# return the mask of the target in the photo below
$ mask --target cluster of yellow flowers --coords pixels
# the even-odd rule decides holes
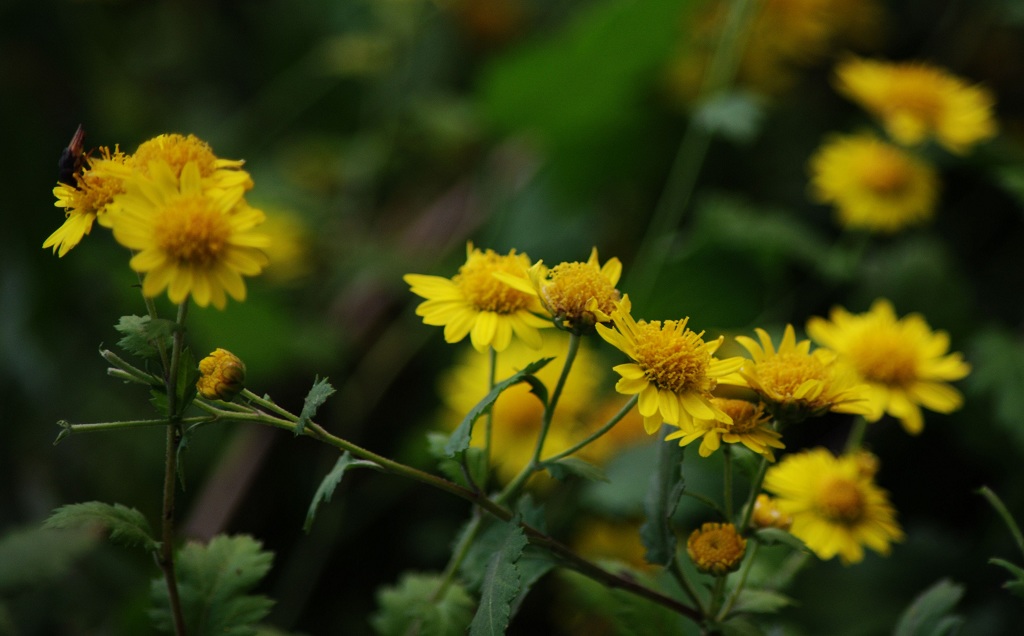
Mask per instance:
[[[836,66],[837,90],[877,118],[888,139],[873,132],[832,135],[810,159],[812,196],[819,202],[834,205],[840,223],[847,228],[890,234],[931,220],[938,200],[939,180],[936,169],[922,156],[921,145],[932,141],[952,153],[963,155],[978,143],[992,138],[997,132],[993,112],[994,97],[986,89],[972,85],[938,67],[918,62],[892,63],[851,57]]]
[[[757,340],[741,335],[735,338],[751,357],[714,357],[725,337],[710,339],[688,327],[688,320],[647,321],[634,319],[630,299],[615,289],[622,269],[617,258],[600,265],[595,249],[587,262],[563,263],[549,269],[514,250],[505,255],[468,246],[466,262],[453,278],[410,274],[405,277],[413,292],[426,299],[416,309],[426,324],[443,326],[446,342],[455,343],[469,335],[476,350],[516,351],[513,367],[522,369],[530,357],[512,341],[513,334],[527,347],[544,347],[547,354],[555,339],[542,336],[538,330],[552,326],[579,335],[594,332],[630,359],[614,367],[617,393],[634,396],[644,429],[651,436],[667,425],[675,430],[663,439],[686,445],[701,439],[699,454],[706,458],[725,444],[739,444],[773,462],[775,450],[784,449],[780,427],[830,412],[856,414],[873,423],[887,414],[897,419],[911,435],[923,428],[922,407],[945,414],[960,407],[962,395],[948,383],[965,377],[971,369],[959,353],[949,353],[949,335],[931,329],[919,314],[898,318],[890,302],[879,298],[866,313],[857,315],[837,306],[829,318],[813,317],[806,330],[820,347],[812,350],[810,340],[798,341],[793,325],[787,325],[777,348],[766,330],[756,328]],[[753,525],[787,528],[824,559],[838,555],[845,562],[860,561],[865,546],[882,553],[903,536],[886,493],[874,484],[878,460],[860,449],[837,457],[824,448],[793,453],[768,470],[764,487],[777,498],[760,497],[752,518]],[[725,546],[729,554],[742,553],[742,541],[722,538],[729,530],[716,525],[714,542],[697,532],[689,547],[709,563],[710,571],[725,571],[734,564],[724,564],[706,545]],[[494,446],[522,457],[539,427],[526,428],[521,422],[539,417],[539,406],[527,417],[512,417],[517,424]],[[751,393],[747,399],[727,399],[714,394],[719,385],[733,385]],[[568,446],[567,428],[554,427],[549,447],[555,452]],[[524,389],[518,401],[511,395],[497,413],[514,413],[530,401]],[[592,395],[596,374],[589,359],[579,395]],[[451,406],[465,410],[475,398],[449,401]],[[464,396],[472,391],[449,389],[447,394]],[[488,390],[477,382],[476,401]],[[472,376],[484,377],[478,367]]]
[[[263,212],[248,205],[243,195],[254,186],[249,174],[242,169],[243,161],[217,158],[208,144],[191,135],[162,134],[141,144],[133,154],[122,153],[117,145],[112,153],[107,147],[79,155],[75,170],[55,187],[56,206],[65,209],[66,222],[42,244],[63,257],[91,231],[94,222],[111,229],[116,240],[132,251],[131,268],[144,276],[141,290],[146,297],[156,297],[166,290],[171,301],[180,304],[190,297],[200,306],[225,307],[227,294],[241,302],[247,293],[242,276],[257,276],[268,263],[264,250],[270,246],[269,237],[255,230],[266,219]]]

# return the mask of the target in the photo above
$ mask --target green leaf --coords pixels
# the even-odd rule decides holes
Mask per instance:
[[[315,493],[308,510],[303,528],[304,532],[309,533],[320,505],[324,503],[329,503],[335,489],[341,481],[346,469],[358,463],[347,450],[338,459],[333,467],[323,479]]]
[[[974,362],[972,372],[967,380],[973,389],[990,397],[994,406],[994,421],[1005,438],[1009,440],[1018,454],[1024,454],[1024,399],[1024,393],[1018,389],[1024,385],[1024,339],[1009,331],[1001,329],[986,329],[979,332],[973,339],[969,357]]]
[[[154,358],[159,356],[160,346],[165,351],[171,347],[170,339],[176,328],[176,323],[170,320],[162,319],[153,319],[149,316],[128,315],[121,317],[114,328],[124,336],[118,342],[119,346],[130,353],[145,358]]]
[[[417,628],[419,636],[463,636],[473,617],[474,601],[459,583],[450,583],[442,594],[438,595],[442,580],[440,576],[406,573],[397,585],[379,589],[377,593],[378,610],[371,618],[371,625],[380,636],[404,636]]]
[[[474,484],[481,486],[486,483],[489,468],[486,453],[480,448],[471,446],[461,453],[457,453],[454,458],[448,458],[445,448],[449,439],[449,435],[441,432],[432,432],[427,434],[429,453],[438,460],[438,469],[451,480],[465,487],[469,487],[465,471],[467,471]]]
[[[512,603],[519,595],[522,580],[516,564],[528,542],[517,517],[508,523],[501,526],[503,537],[499,550],[493,554],[488,563],[482,584],[479,606],[470,626],[470,634],[474,636],[499,636],[504,634],[510,620]]]
[[[640,531],[642,541],[647,550],[645,558],[650,563],[668,566],[672,561],[675,554],[676,538],[671,525],[671,519],[674,514],[685,487],[682,471],[684,449],[676,444],[663,442],[658,445],[657,463],[651,478],[644,502],[646,520]],[[659,440],[664,436],[660,433]]]
[[[191,636],[252,636],[256,633],[255,624],[268,614],[273,604],[272,600],[260,595],[251,595],[247,593],[260,582],[270,569],[273,558],[272,553],[262,550],[262,544],[251,537],[243,535],[231,537],[222,535],[216,537],[206,545],[194,542],[188,543],[177,552],[175,565],[183,614],[187,633]],[[173,632],[173,619],[170,611],[165,580],[161,578],[152,580],[151,591],[155,608],[150,613],[157,628],[167,632]]]
[[[295,433],[296,436],[303,434],[305,426],[309,424],[319,408],[335,391],[334,387],[329,383],[327,378],[320,379],[317,376],[314,383],[306,397],[296,426]]]
[[[176,384],[176,414],[180,416],[192,403],[197,393],[197,381],[200,375],[197,362],[190,348],[185,346],[180,355]]]
[[[555,478],[561,481],[565,481],[569,476],[574,475],[590,481],[606,482],[610,481],[603,470],[598,466],[579,458],[569,456],[553,462],[544,462],[544,468]]]
[[[941,636],[954,633],[962,622],[960,618],[949,614],[964,594],[964,588],[946,579],[942,579],[920,594],[903,613],[900,617],[893,633],[894,636]]]
[[[97,525],[105,527],[109,532],[110,541],[126,546],[140,546],[151,551],[159,550],[160,543],[154,539],[148,522],[139,510],[121,505],[93,501],[66,505],[56,509],[44,523],[42,527],[51,529],[80,528]]]
[[[766,613],[775,613],[784,608],[794,604],[793,599],[776,591],[746,588],[741,591],[733,608],[733,612]]]
[[[549,357],[533,362],[503,381],[497,383],[487,395],[470,410],[448,440],[445,450],[446,456],[451,458],[464,451],[469,447],[472,434],[472,428],[477,419],[489,409],[497,399],[501,393],[509,387],[524,381],[546,365],[555,358]],[[536,395],[537,383],[530,381],[531,388]]]
[[[26,528],[12,531],[0,538],[0,594],[17,592],[26,587],[65,576],[77,558],[93,548],[97,542],[95,534],[86,530],[60,530],[37,528]],[[0,634],[5,633],[0,622]]]
[[[754,537],[760,542],[766,545],[781,544],[789,547],[796,551],[808,553],[809,551],[803,541],[789,532],[776,528],[764,528],[756,530]]]
[[[754,623],[745,618],[734,618],[719,624],[717,626],[722,636],[764,636],[765,632]]]
[[[993,558],[989,560],[990,564],[998,565],[1008,570],[1016,579],[1004,582],[1003,587],[1012,593],[1017,596],[1024,597],[1024,569],[1008,561],[998,558]]]

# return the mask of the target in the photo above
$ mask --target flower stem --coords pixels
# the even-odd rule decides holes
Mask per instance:
[[[583,440],[569,448],[554,455],[542,461],[542,463],[552,462],[569,456],[575,453],[610,431],[621,419],[625,417],[635,405],[638,400],[638,395],[633,395],[611,419],[599,429]]]
[[[1011,514],[1002,501],[995,492],[986,486],[982,486],[977,492],[985,498],[1001,517],[1009,530],[1018,547],[1024,555],[1024,535]]]
[[[866,431],[867,423],[866,419],[862,416],[858,415],[855,419],[845,446],[844,452],[848,454],[853,453],[860,449]]]
[[[186,630],[176,578],[174,558],[175,528],[174,524],[177,469],[177,453],[182,434],[181,417],[177,401],[179,368],[184,341],[184,324],[188,308],[188,300],[179,304],[170,360],[170,366],[166,367],[165,384],[167,396],[168,420],[166,438],[165,463],[162,512],[161,518],[162,540],[158,562],[165,578],[174,626],[175,636],[185,636]]]
[[[761,489],[767,469],[768,459],[762,456],[759,464],[758,471],[750,485],[750,491],[746,503],[744,507],[742,520],[737,529],[740,535],[743,535],[749,527],[751,521],[756,498]]]
[[[723,449],[723,499],[726,516],[727,521],[732,522],[733,518],[733,468],[732,455],[730,446],[726,444]]]
[[[716,621],[720,622],[725,620],[737,601],[739,596],[745,585],[760,544],[754,541],[752,546],[741,571],[739,580],[728,599],[718,614]]]

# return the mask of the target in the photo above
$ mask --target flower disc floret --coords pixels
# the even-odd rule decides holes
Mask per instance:
[[[838,556],[845,565],[863,560],[865,546],[883,555],[889,554],[891,542],[903,540],[903,532],[895,518],[895,511],[888,499],[888,494],[873,482],[873,470],[865,470],[864,452],[835,457],[826,449],[818,448],[787,457],[767,470],[764,488],[777,496],[775,502],[780,513],[792,516],[791,533],[801,539],[823,560]]]
[[[444,326],[445,342],[456,343],[469,335],[474,348],[483,352],[490,346],[496,351],[506,350],[514,334],[533,349],[541,347],[541,338],[538,329],[552,326],[550,320],[541,316],[544,310],[535,294],[507,282],[509,278],[519,279],[528,288],[527,271],[531,264],[528,256],[512,250],[505,256],[491,250],[481,251],[468,244],[466,261],[452,279],[416,274],[406,274],[403,279],[410,285],[412,292],[426,299],[415,311],[427,325]]]
[[[829,320],[818,317],[811,318],[807,325],[808,334],[817,342],[833,350],[853,367],[868,386],[866,418],[874,422],[887,413],[898,419],[907,432],[918,435],[923,429],[922,407],[941,413],[950,413],[962,406],[963,396],[947,382],[965,378],[971,369],[959,353],[949,353],[949,335],[942,331],[932,331],[922,316],[914,313],[898,319],[889,300],[877,299],[867,313],[855,315],[840,307],[832,309]]]
[[[631,305],[626,295],[611,316],[615,329],[599,324],[595,327],[602,338],[628,355],[634,362],[616,366],[614,370],[621,376],[615,387],[618,392],[629,395],[638,395],[638,408],[644,419],[645,428],[650,435],[659,429],[663,421],[675,426],[690,425],[695,418],[731,423],[731,418],[711,402],[711,394],[719,378],[739,369],[743,358],[717,359],[712,356],[723,341],[722,337],[709,342],[703,341],[703,332],[695,333],[686,327],[688,319],[646,322],[634,320],[630,313]]]
[[[246,290],[242,276],[258,275],[268,263],[262,249],[270,244],[268,237],[253,230],[266,218],[262,212],[248,206],[241,197],[242,189],[204,190],[198,167],[191,163],[185,166],[179,179],[165,162],[153,162],[151,176],[136,174],[126,182],[126,193],[119,197],[110,214],[110,222],[116,241],[137,252],[129,264],[135,271],[145,274],[142,289],[144,296],[153,297],[167,289],[171,302],[180,303],[190,296],[200,306],[211,304],[221,309],[226,305],[226,294],[239,301],[245,300]]]
[[[712,523],[708,522],[692,532],[687,541],[687,552],[698,570],[718,576],[737,570],[745,554],[746,546],[746,540],[740,536],[733,524],[729,523]]]

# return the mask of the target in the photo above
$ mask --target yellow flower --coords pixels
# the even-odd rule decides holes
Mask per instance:
[[[883,233],[894,233],[907,227],[924,223],[933,216],[939,189],[939,181],[932,167],[897,147],[868,134],[834,136],[820,147],[810,161],[812,195],[818,202],[834,204],[840,222],[844,227]]]
[[[106,147],[98,148],[99,156],[86,158],[84,167],[80,174],[75,175],[76,185],[60,182],[52,191],[57,199],[54,206],[64,208],[66,217],[65,223],[48,237],[42,246],[44,250],[51,247],[61,258],[78,244],[85,235],[89,234],[96,219],[105,215],[109,206],[116,196],[124,191],[123,179],[117,177],[105,176],[92,168],[103,161],[130,169],[131,159],[116,147],[113,153]]]
[[[723,383],[745,385],[756,391],[767,404],[768,411],[784,422],[794,422],[821,415],[828,411],[865,414],[870,411],[866,400],[868,389],[849,366],[838,360],[834,353],[825,349],[810,350],[810,340],[797,341],[792,325],[787,325],[777,351],[768,333],[759,328],[755,329],[761,343],[745,336],[737,336],[736,340],[751,354],[752,360],[745,361],[738,373],[722,379]]]
[[[708,522],[692,532],[687,542],[687,551],[691,559],[699,571],[719,576],[737,570],[745,554],[746,540],[740,536],[733,524],[712,523]]]
[[[167,288],[171,302],[181,303],[191,296],[200,307],[212,304],[221,310],[226,304],[225,292],[238,301],[245,300],[246,290],[242,277],[259,274],[268,261],[261,249],[269,245],[269,238],[252,230],[264,220],[263,213],[246,205],[240,188],[205,190],[198,164],[187,162],[178,177],[167,163],[154,160],[149,167],[149,176],[138,173],[126,181],[126,193],[119,197],[109,215],[115,239],[123,245],[137,252],[129,263],[133,270],[145,274],[141,291],[146,297],[154,297]]]
[[[735,399],[713,398],[712,403],[731,418],[732,423],[725,423],[714,419],[708,420],[694,418],[690,424],[681,425],[681,429],[666,436],[665,441],[679,439],[679,445],[684,446],[698,439],[703,439],[699,449],[699,455],[706,458],[719,448],[721,442],[732,443],[740,443],[752,451],[765,457],[770,461],[774,461],[774,455],[771,448],[785,448],[784,444],[780,441],[781,435],[771,427],[770,417],[765,411],[762,403],[754,404],[744,400]]]
[[[467,259],[453,278],[415,274],[407,274],[403,278],[410,286],[413,293],[427,299],[417,307],[416,314],[423,317],[424,324],[445,327],[444,336],[447,343],[457,343],[469,335],[474,348],[482,352],[490,347],[499,352],[509,347],[513,334],[533,348],[541,347],[541,338],[538,329],[552,326],[550,320],[539,316],[543,311],[537,296],[512,286],[497,277],[497,272],[526,280],[530,262],[527,255],[511,250],[508,255],[500,255],[489,249],[483,253],[469,243],[467,247]]]
[[[789,514],[785,514],[779,509],[777,501],[766,494],[762,493],[756,497],[753,511],[751,515],[751,522],[754,527],[759,528],[774,528],[788,531],[792,524],[793,519]]]
[[[776,505],[781,512],[792,516],[791,533],[802,540],[821,559],[830,559],[838,555],[845,565],[863,560],[865,546],[883,555],[889,554],[890,542],[902,540],[903,533],[895,518],[895,511],[888,499],[887,493],[874,484],[872,471],[865,471],[861,453],[836,457],[822,447],[786,457],[766,472],[764,488],[777,496]]]
[[[992,114],[994,99],[989,90],[974,86],[940,68],[919,62],[896,63],[850,58],[836,67],[838,90],[880,119],[889,135],[902,145],[915,145],[932,138],[954,153],[963,154],[975,144],[995,136],[998,128]]]
[[[545,308],[562,328],[579,333],[586,331],[599,322],[609,322],[611,314],[622,296],[615,287],[621,275],[621,262],[616,258],[609,259],[604,266],[600,266],[596,246],[586,263],[576,262],[563,262],[549,269],[540,260],[530,268],[528,281],[519,277],[499,274],[501,280],[524,292],[536,294]]]
[[[964,362],[960,353],[947,354],[949,347],[949,335],[943,331],[932,331],[922,316],[913,313],[898,320],[891,302],[878,298],[867,313],[855,315],[838,306],[831,311],[829,320],[814,316],[807,323],[807,332],[816,342],[833,350],[848,360],[869,386],[867,419],[874,422],[887,413],[898,419],[908,433],[919,434],[924,427],[920,406],[947,415],[962,405],[962,395],[947,382],[965,378],[970,371],[970,365]]]
[[[297,215],[287,211],[263,209],[267,216],[261,230],[274,237],[273,242],[265,251],[270,262],[266,271],[267,278],[276,283],[289,283],[309,275],[312,270],[309,229]]]
[[[99,173],[116,178],[129,179],[135,172],[151,178],[155,165],[165,164],[176,178],[180,178],[186,166],[190,164],[196,167],[204,190],[239,190],[239,196],[244,191],[252,189],[253,183],[248,173],[241,168],[245,161],[222,159],[216,156],[208,144],[193,135],[161,134],[141,144],[133,155],[131,165],[119,165],[115,163],[103,162],[98,163],[95,168]]]
[[[712,356],[723,341],[723,337],[705,343],[702,332],[697,334],[686,327],[688,319],[660,321],[635,321],[630,314],[631,304],[626,295],[611,316],[616,330],[597,323],[596,328],[602,338],[629,356],[633,361],[613,368],[621,376],[616,385],[617,392],[629,395],[638,395],[638,410],[644,418],[645,429],[650,435],[658,431],[663,421],[675,426],[691,425],[694,418],[731,423],[731,418],[711,402],[711,394],[719,378],[733,372],[743,364],[743,358],[717,359]]]
[[[244,389],[246,370],[244,363],[236,356],[223,348],[218,348],[200,362],[198,366],[201,375],[196,385],[199,394],[206,399],[229,401]]]

